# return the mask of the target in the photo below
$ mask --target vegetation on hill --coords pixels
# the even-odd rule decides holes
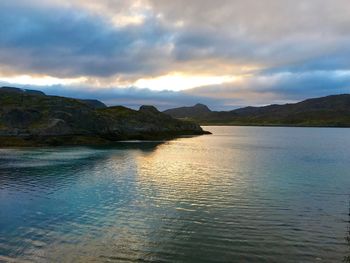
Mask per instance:
[[[298,103],[281,105],[272,105],[261,107],[247,107],[229,111],[207,111],[198,113],[198,104],[192,107],[170,109],[164,112],[169,115],[181,119],[185,119],[195,121],[203,125],[240,125],[285,126],[300,126],[331,127],[350,127],[350,94],[343,94],[341,95],[333,95],[325,97],[309,99]]]
[[[94,144],[107,143],[114,141],[132,139],[162,139],[182,135],[196,135],[205,133],[198,125],[192,122],[179,120],[162,113],[152,106],[143,106],[137,111],[120,106],[112,107],[107,107],[101,102],[94,100],[83,100],[54,96],[48,96],[41,92],[20,89],[9,87],[0,88],[0,146],[23,145],[43,145],[52,144],[56,145],[67,144]]]

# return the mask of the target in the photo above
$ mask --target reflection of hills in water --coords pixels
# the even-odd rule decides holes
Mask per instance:
[[[116,163],[120,162],[123,163],[123,159],[128,156],[128,151],[139,151],[146,154],[153,151],[164,142],[160,141],[136,142],[124,142],[116,143],[112,146],[104,147],[65,147],[43,148],[7,149],[0,149],[0,190],[2,185],[10,184],[12,181],[18,183],[28,184],[29,187],[33,187],[32,182],[38,180],[41,185],[45,184],[50,188],[59,187],[60,182],[67,183],[67,177],[74,176],[73,181],[78,176],[86,177],[86,172],[97,169],[96,165],[103,163],[108,164],[109,160],[113,159]],[[122,170],[120,166],[117,170]]]
[[[122,223],[128,221],[127,217],[134,217],[138,216],[132,210],[128,212],[124,210],[118,217],[121,208],[131,206],[137,192],[135,155],[147,155],[155,150],[163,142],[122,142],[110,147],[76,147],[70,148],[64,147],[40,149],[0,149],[0,175],[1,211],[3,215],[10,213],[18,218],[18,222],[10,221],[0,216],[0,223],[9,226],[26,230],[16,234],[16,247],[31,247],[20,257],[24,259],[28,258],[37,262],[47,262],[47,260],[39,261],[42,256],[53,261],[59,259],[70,260],[75,257],[73,251],[77,252],[77,261],[82,255],[75,250],[79,248],[84,251],[83,247],[87,246],[97,240],[106,240],[109,236],[99,228],[115,230],[111,234],[114,239],[116,233],[129,233],[129,228],[125,228]],[[11,255],[11,250],[2,246],[0,238],[0,262],[3,255]],[[28,196],[35,205],[33,212],[29,212],[26,207]],[[67,242],[65,240],[79,240],[79,244]],[[28,214],[26,220],[21,220],[22,214]],[[8,234],[4,228],[0,230],[0,234]],[[135,234],[126,236],[125,238],[137,238]],[[140,215],[135,223],[143,221]],[[120,245],[123,246],[127,243],[121,241]],[[16,194],[16,200],[10,197]],[[102,252],[104,246],[98,246]],[[55,255],[57,248],[61,249]],[[6,207],[2,206],[6,203]]]
[[[58,164],[63,164],[88,159],[102,157],[107,154],[107,155],[115,152],[127,150],[139,150],[145,152],[151,152],[159,145],[164,143],[164,141],[132,141],[128,142],[118,142],[108,146],[84,147],[62,147],[40,148],[18,148],[0,149],[0,168],[23,167],[29,167],[50,166]]]

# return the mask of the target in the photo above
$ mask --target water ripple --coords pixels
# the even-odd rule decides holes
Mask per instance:
[[[345,238],[348,237],[350,173],[348,167],[350,160],[350,136],[345,129],[312,129],[233,127],[208,127],[215,135],[179,139],[164,143],[156,142],[124,142],[111,148],[86,148],[0,149],[0,262],[216,262],[341,262],[349,253],[349,248]]]

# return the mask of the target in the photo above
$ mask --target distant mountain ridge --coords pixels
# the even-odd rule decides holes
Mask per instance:
[[[278,105],[277,104],[260,107],[246,107],[237,109],[230,111],[204,111],[198,111],[198,104],[192,107],[185,107],[170,109],[163,112],[178,119],[186,119],[195,121],[201,124],[217,125],[221,124],[228,125],[255,125],[278,126],[315,126],[338,127],[350,127],[350,94],[342,94],[340,95],[332,95],[324,97],[308,99],[297,103]]]

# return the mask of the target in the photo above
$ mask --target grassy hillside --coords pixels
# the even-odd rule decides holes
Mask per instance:
[[[113,141],[128,139],[159,139],[182,135],[192,135],[205,133],[200,126],[192,122],[178,120],[160,112],[155,108],[151,106],[143,106],[137,111],[120,106],[112,107],[107,107],[101,102],[94,100],[87,101],[69,98],[54,96],[48,96],[40,92],[5,87],[0,89],[0,145],[18,145],[65,144],[106,143]]]
[[[188,107],[186,114],[182,108],[172,109],[164,112],[171,116],[198,122],[204,125],[255,125],[278,126],[316,126],[339,127],[350,127],[350,94],[344,94],[342,95],[335,95],[319,98],[310,99],[294,104],[276,105],[272,105],[261,107],[249,107],[223,112],[211,111],[198,115],[195,105],[192,109],[197,114],[192,114]]]

